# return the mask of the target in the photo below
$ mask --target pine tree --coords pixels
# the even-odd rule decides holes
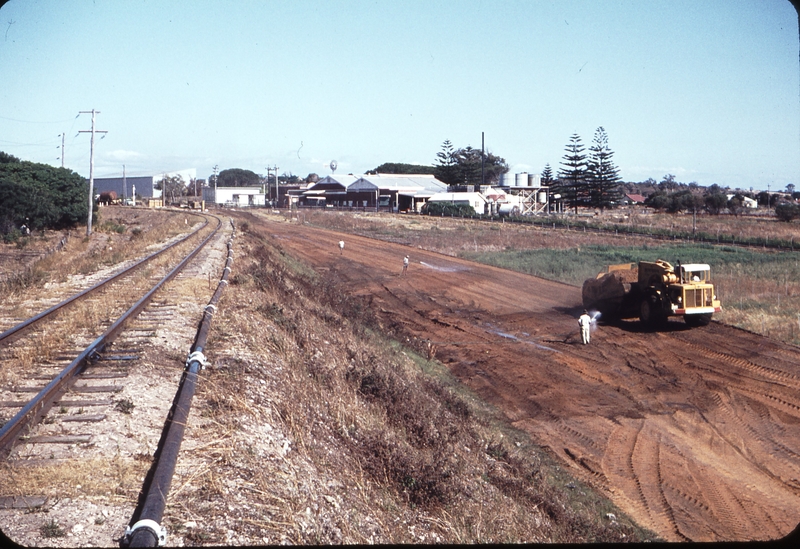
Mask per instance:
[[[542,186],[548,186],[552,185],[554,180],[553,177],[552,169],[548,163],[547,163],[541,174],[541,182]]]
[[[591,206],[603,209],[612,207],[622,196],[620,182],[619,169],[612,163],[613,153],[608,146],[608,137],[602,125],[596,131],[590,151],[587,169],[587,181],[589,189],[589,201]]]
[[[445,140],[442,146],[442,150],[436,155],[437,159],[434,168],[434,174],[437,179],[450,186],[460,184],[460,172],[455,151],[452,144],[449,140]]]
[[[559,177],[554,186],[554,191],[559,193],[568,206],[574,208],[575,213],[577,214],[579,204],[586,204],[588,200],[588,191],[586,179],[587,175],[587,166],[585,150],[579,135],[573,134],[570,139],[570,143],[565,148],[566,153],[563,158],[565,162],[561,162],[563,168],[559,170]]]

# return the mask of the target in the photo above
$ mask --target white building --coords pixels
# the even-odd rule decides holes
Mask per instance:
[[[203,187],[203,199],[208,203],[213,203],[220,206],[237,207],[248,207],[259,206],[264,207],[266,204],[266,196],[264,186],[249,186],[245,187],[215,187]]]

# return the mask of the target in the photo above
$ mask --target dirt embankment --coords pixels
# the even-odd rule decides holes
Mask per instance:
[[[367,296],[389,330],[419,344],[424,343],[467,385],[504,411],[510,420],[563,460],[575,474],[594,485],[643,525],[671,541],[746,540],[776,539],[790,533],[800,519],[800,350],[745,331],[713,323],[709,327],[689,329],[678,319],[659,332],[643,331],[636,321],[598,327],[589,346],[580,345],[576,320],[581,299],[578,288],[403,246],[354,236],[346,236],[343,254],[337,246],[342,234],[291,223],[273,223],[272,236],[281,248],[358,294]],[[402,258],[410,253],[411,265],[402,277]]]

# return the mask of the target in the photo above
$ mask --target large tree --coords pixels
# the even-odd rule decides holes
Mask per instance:
[[[470,190],[479,189],[481,182],[481,168],[482,154],[480,150],[474,149],[470,146],[456,151],[455,156],[459,168],[460,176],[460,180],[459,184],[465,186]]]
[[[437,156],[436,164],[434,168],[434,175],[441,181],[452,187],[464,187],[478,190],[481,184],[492,185],[499,181],[500,175],[508,171],[508,165],[504,158],[495,155],[490,152],[486,153],[468,146],[464,148],[455,149],[450,141],[446,140]]]
[[[165,176],[155,184],[155,188],[162,191],[162,198],[165,204],[170,203],[176,203],[180,197],[185,196],[187,192],[187,186],[181,175],[171,176]]]
[[[562,167],[559,171],[559,175],[554,187],[554,192],[559,193],[568,206],[574,208],[574,212],[577,214],[579,204],[586,204],[588,197],[586,181],[587,177],[587,162],[584,146],[578,134],[574,134],[570,137],[570,141],[565,148],[565,154],[561,163]]]
[[[444,140],[441,151],[436,154],[437,158],[434,165],[434,174],[437,179],[451,186],[460,184],[460,177],[457,159],[455,157],[455,150],[452,144],[449,140]]]
[[[255,173],[249,170],[237,168],[223,170],[218,174],[217,185],[223,187],[233,187],[258,186],[261,184],[260,177]]]
[[[706,209],[710,214],[717,215],[721,213],[727,206],[728,200],[726,190],[721,187],[717,184],[713,184],[707,188],[704,197],[704,204]]]
[[[404,163],[384,163],[374,169],[366,172],[368,174],[430,174],[434,173],[435,169],[433,166],[428,166]]]
[[[494,185],[498,183],[501,175],[507,173],[509,169],[508,165],[504,158],[497,156],[490,152],[484,154],[484,179],[483,183],[486,185]]]
[[[55,168],[49,165],[22,161],[8,154],[0,153],[0,230],[6,232],[20,227],[23,223],[33,229],[64,229],[86,222],[88,218],[88,182],[81,175],[64,168]]]
[[[613,153],[608,145],[608,137],[605,130],[602,126],[597,129],[591,146],[589,150],[589,157],[587,167],[590,206],[598,207],[602,210],[611,207],[622,198],[622,191],[620,187],[619,169],[613,162]]]

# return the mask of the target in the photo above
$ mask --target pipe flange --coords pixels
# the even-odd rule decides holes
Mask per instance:
[[[140,528],[148,528],[155,534],[158,540],[158,546],[166,546],[167,532],[165,527],[161,527],[156,521],[149,519],[142,519],[133,525],[133,527],[129,526],[126,527],[125,535],[125,539],[128,543],[136,530]]]
[[[209,304],[205,307],[204,312],[207,312],[212,315],[216,312],[217,308],[216,305],[212,304]]]
[[[186,368],[188,368],[192,362],[197,362],[201,365],[201,369],[205,369],[209,363],[204,355],[201,351],[195,351],[189,355],[186,361]]]

